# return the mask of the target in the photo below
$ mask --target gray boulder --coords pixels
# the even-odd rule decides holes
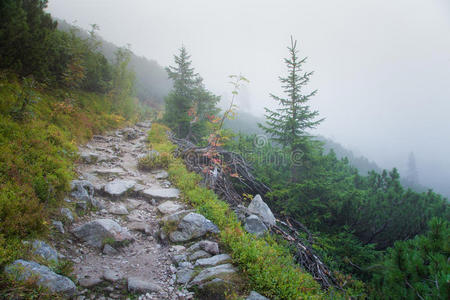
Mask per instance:
[[[189,209],[191,210],[184,210],[178,211],[172,214],[164,216],[161,220],[164,222],[178,222],[185,216],[189,213],[194,212],[196,211],[193,209]]]
[[[254,291],[252,291],[248,297],[247,296],[246,300],[269,300],[269,298],[267,298]]]
[[[94,187],[92,183],[88,181],[84,180],[72,180],[71,184],[71,196],[75,198],[76,200],[80,201],[84,201],[90,203],[94,195]]]
[[[161,292],[162,288],[157,284],[153,282],[148,280],[135,277],[129,277],[128,280],[128,291],[134,293],[140,293],[157,292]]]
[[[209,220],[204,217],[204,216],[197,213],[189,213],[181,220],[176,231],[170,233],[169,237],[172,242],[183,242],[188,241],[195,238],[199,238],[209,232],[214,233],[219,233],[219,230],[217,226]]]
[[[196,292],[196,296],[200,299],[205,300],[225,300],[230,298],[226,296],[231,294],[235,289],[234,285],[230,282],[219,278],[216,278],[212,280],[204,283],[199,286]]]
[[[177,271],[176,275],[177,279],[177,283],[182,284],[186,284],[190,281],[193,276],[195,271],[193,269],[189,268],[181,268],[181,269]]]
[[[142,193],[143,197],[150,199],[178,199],[180,194],[178,189],[174,188],[151,188],[144,190]]]
[[[227,254],[220,254],[218,255],[217,255],[207,258],[198,259],[194,265],[195,266],[203,266],[201,267],[208,266],[214,266],[225,263],[226,262],[231,260],[231,257]]]
[[[218,243],[206,240],[202,240],[194,244],[188,248],[189,253],[190,252],[197,251],[201,249],[211,254],[216,255],[214,254],[219,254],[219,248]]]
[[[211,256],[209,253],[202,250],[198,250],[189,256],[189,260],[193,261],[199,259],[203,258],[207,258]]]
[[[197,285],[207,281],[211,279],[226,275],[231,274],[236,272],[235,268],[230,264],[224,264],[213,267],[207,268],[203,270],[192,280],[191,284],[193,285]]]
[[[127,215],[128,213],[128,211],[124,204],[116,204],[114,205],[112,205],[108,210],[111,214],[118,215]]]
[[[117,223],[110,219],[98,219],[77,227],[72,230],[73,234],[78,238],[84,241],[90,245],[94,247],[101,248],[105,240],[109,239],[115,242],[120,243],[134,240],[130,234],[127,229],[122,227]]]
[[[254,234],[257,236],[262,236],[268,229],[264,223],[265,222],[261,221],[259,217],[255,215],[251,215],[245,219],[244,228],[247,232]]]
[[[60,211],[62,216],[66,218],[69,223],[73,222],[74,218],[72,213],[70,209],[64,207],[63,209],[62,207]]]
[[[128,180],[116,179],[104,185],[104,191],[110,196],[114,198],[118,198],[124,195],[124,194],[135,186],[136,182],[132,180]]]
[[[45,259],[45,260],[50,261],[58,262],[58,254],[56,250],[49,245],[43,241],[39,240],[34,240],[32,244],[32,252],[34,255],[38,255]]]
[[[253,214],[254,214],[260,217],[262,221],[270,226],[271,226],[275,225],[276,221],[276,220],[273,214],[268,206],[262,199],[260,195],[256,195],[251,202],[248,207],[248,211]]]
[[[47,267],[39,264],[35,262],[22,260],[16,260],[14,263],[6,267],[5,268],[5,272],[14,276],[16,280],[21,281],[25,281],[33,277],[37,278],[36,284],[43,287],[48,288],[51,292],[62,293],[69,297],[74,295],[76,291],[76,287],[74,283],[68,278],[64,276],[59,275],[52,271]]]

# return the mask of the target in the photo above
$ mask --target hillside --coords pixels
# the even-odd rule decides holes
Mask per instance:
[[[164,98],[168,93],[173,85],[168,78],[164,67],[160,66],[155,60],[151,60],[145,57],[140,57],[131,52],[130,61],[128,66],[130,70],[134,72],[136,78],[135,87],[136,96],[138,97],[140,101],[154,107],[160,107],[164,102]],[[96,43],[99,43],[99,50],[112,64],[115,58],[115,54],[120,47],[97,36]],[[70,24],[69,24],[63,20],[56,19],[58,23],[58,29],[68,33],[72,31],[79,37],[85,39],[89,39],[89,34],[87,31]]]

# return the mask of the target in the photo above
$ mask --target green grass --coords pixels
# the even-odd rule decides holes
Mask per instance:
[[[327,297],[313,277],[298,267],[287,249],[277,244],[271,236],[259,238],[245,232],[226,202],[220,200],[214,192],[200,185],[201,176],[187,170],[182,160],[170,156],[168,167],[170,178],[183,194],[185,201],[195,207],[197,211],[215,223],[221,229],[220,239],[232,256],[233,260],[245,277],[249,279],[251,288],[272,299],[320,299]],[[167,127],[154,123],[149,134],[149,140],[151,148],[160,152],[174,150],[174,145],[169,142],[166,136]]]

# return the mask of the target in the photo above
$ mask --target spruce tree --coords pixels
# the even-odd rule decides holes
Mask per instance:
[[[176,134],[179,138],[186,138],[197,142],[201,137],[207,135],[206,129],[207,117],[218,113],[219,111],[216,106],[220,99],[220,97],[214,95],[204,88],[201,76],[196,72],[192,66],[192,62],[186,48],[182,45],[179,55],[174,56],[175,65],[166,68],[169,77],[173,82],[173,89],[165,99],[165,110],[164,121]]]
[[[307,131],[316,127],[324,120],[322,119],[317,119],[319,113],[310,109],[310,106],[307,104],[311,97],[317,93],[317,89],[308,93],[304,91],[305,86],[307,85],[313,72],[304,72],[302,68],[304,63],[306,62],[306,58],[298,58],[297,41],[291,37],[291,43],[288,47],[289,57],[284,59],[288,73],[286,77],[279,77],[285,96],[281,97],[271,94],[271,97],[277,102],[279,107],[274,110],[266,108],[266,125],[259,124],[261,128],[277,142],[294,153],[306,155],[309,151],[310,137]],[[293,166],[292,171],[292,180],[295,181],[295,169]]]

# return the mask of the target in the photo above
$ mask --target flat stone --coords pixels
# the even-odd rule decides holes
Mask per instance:
[[[104,186],[104,190],[106,193],[114,198],[120,197],[124,195],[127,192],[135,186],[136,182],[132,180],[115,179]]]
[[[162,292],[162,288],[157,284],[153,282],[146,279],[142,279],[137,277],[129,277],[128,280],[128,292],[139,293],[158,292]]]
[[[268,206],[262,199],[260,195],[256,195],[251,202],[248,207],[248,211],[252,214],[259,216],[262,221],[268,225],[271,226],[275,225],[276,221],[276,220],[273,214]]]
[[[126,207],[122,204],[114,204],[116,205],[112,205],[108,210],[111,214],[118,215],[127,215],[128,213],[128,211]]]
[[[248,300],[269,300],[269,298],[267,298],[254,291],[251,291],[250,295],[245,299]]]
[[[38,286],[42,286],[49,289],[50,291],[58,293],[62,293],[69,297],[74,295],[76,291],[76,287],[74,283],[68,278],[64,276],[57,274],[51,270],[47,267],[31,261],[27,261],[19,259],[12,264],[5,267],[5,272],[14,276],[16,280],[21,281],[25,281],[33,277],[37,278],[36,283]]]
[[[183,268],[179,270],[178,270],[176,274],[177,279],[176,282],[180,284],[186,284],[190,281],[193,276],[195,271],[193,269],[187,268]]]
[[[247,232],[254,234],[257,236],[262,236],[268,229],[266,225],[264,223],[258,216],[254,215],[251,215],[245,219],[244,228]]]
[[[203,258],[207,258],[211,256],[209,253],[202,250],[198,250],[189,256],[189,260],[193,261],[199,259]]]
[[[84,241],[90,245],[94,247],[100,248],[103,244],[106,239],[111,239],[115,242],[119,242],[132,241],[133,239],[127,229],[122,227],[117,223],[110,219],[99,219],[86,223],[75,228],[72,231],[76,237]]]
[[[194,244],[188,248],[188,251],[191,252],[196,251],[201,249],[211,254],[216,255],[214,254],[219,254],[219,248],[218,243],[206,240],[202,240]]]
[[[136,209],[136,208],[140,207],[143,203],[143,202],[138,200],[132,199],[127,199],[126,203],[126,207],[130,210]]]
[[[177,265],[178,265],[182,262],[183,262],[187,261],[187,255],[183,253],[184,254],[176,254],[172,256],[171,257],[173,262]]]
[[[231,257],[227,254],[221,254],[217,255],[207,258],[198,259],[194,265],[195,266],[214,266],[225,263],[226,262],[231,260]]]
[[[144,222],[137,221],[133,221],[127,225],[127,227],[129,230],[142,232],[147,234],[151,234],[151,227],[147,224]]]
[[[184,207],[182,205],[172,201],[165,201],[165,202],[161,204],[157,207],[159,211],[160,212],[165,215],[170,214],[172,214],[178,211]]]
[[[195,213],[189,213],[181,220],[176,231],[170,233],[169,237],[172,242],[184,242],[196,238],[203,236],[208,232],[213,233],[219,233],[219,230],[216,225],[202,215]]]
[[[195,212],[194,208],[189,210],[182,210],[169,215],[164,216],[161,220],[164,222],[178,222],[185,216],[191,212]]]
[[[178,189],[174,188],[148,188],[142,192],[143,196],[148,199],[154,199],[152,198],[159,199],[178,199],[180,194]]]
[[[192,280],[191,284],[193,285],[197,285],[204,282],[220,276],[235,273],[236,271],[232,265],[230,264],[222,264],[224,265],[220,265],[213,267],[207,268],[203,270]]]

